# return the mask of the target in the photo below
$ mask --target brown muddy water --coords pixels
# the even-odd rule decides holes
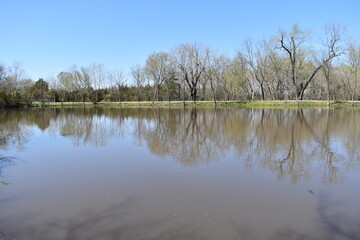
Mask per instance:
[[[0,239],[34,240],[91,239],[207,239],[360,239],[360,110],[356,109],[204,109],[67,108],[59,109],[0,110]]]

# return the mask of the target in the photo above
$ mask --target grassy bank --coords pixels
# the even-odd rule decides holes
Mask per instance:
[[[328,101],[310,100],[297,101],[293,100],[277,100],[275,101],[227,101],[229,102],[222,101],[218,101],[217,104],[218,107],[242,107],[249,108],[284,107],[328,107]],[[96,104],[97,106],[130,107],[152,107],[150,106],[159,107],[183,107],[185,102],[179,101],[170,101],[172,102],[164,101],[154,102],[154,104],[150,101],[142,102],[100,102]],[[66,102],[62,103],[58,102],[50,102],[45,105],[49,107],[74,106],[93,106],[92,102]],[[353,107],[351,106],[360,107],[360,101],[334,101],[330,101],[330,107]],[[186,101],[185,104],[186,107],[214,107],[214,101],[199,101],[195,104],[191,101]],[[38,103],[33,103],[33,107],[42,107],[42,104]]]

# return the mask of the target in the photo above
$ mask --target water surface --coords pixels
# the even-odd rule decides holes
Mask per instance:
[[[214,239],[360,239],[360,146],[360,111],[356,109],[205,109],[66,108],[62,109],[0,110],[0,156],[0,239]]]

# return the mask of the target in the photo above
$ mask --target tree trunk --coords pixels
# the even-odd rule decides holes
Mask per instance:
[[[302,83],[298,86],[296,86],[296,101],[304,99],[303,98],[304,91],[305,89],[303,87],[303,83]]]
[[[158,102],[158,86],[156,86],[155,89],[152,102],[152,105],[154,105],[154,104],[156,97]]]
[[[210,80],[211,89],[212,89],[213,96],[215,107],[216,108],[217,107],[216,94],[213,84],[213,82],[214,81]]]
[[[182,93],[183,97],[182,95],[183,99],[183,105],[185,109],[185,85],[183,85],[182,91],[183,95]]]
[[[120,105],[121,103],[121,88],[122,87],[118,86],[118,101]]]
[[[326,76],[327,80],[327,89],[328,91],[327,96],[328,106],[330,106],[330,98],[331,100],[330,91],[330,82],[328,76]]]
[[[191,98],[196,105],[197,97],[197,88],[196,87],[192,87],[191,92]]]
[[[303,90],[300,90],[300,98],[297,99],[299,100],[303,100],[304,94],[305,89],[301,89]]]
[[[156,89],[157,102],[159,102],[159,86],[157,86]]]
[[[265,99],[264,88],[262,82],[260,85],[262,97],[263,102]]]

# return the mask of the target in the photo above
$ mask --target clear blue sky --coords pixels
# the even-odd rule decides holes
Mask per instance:
[[[173,1],[169,0],[99,0],[95,1],[87,0],[0,0],[0,62],[10,66],[14,61],[20,62],[30,78],[36,80],[40,77],[45,78],[52,74],[56,76],[60,71],[67,70],[72,64],[85,65],[95,62],[102,63],[109,69],[117,67],[127,72],[132,65],[139,63],[143,63],[148,55],[155,51],[168,51],[178,44],[196,41],[230,54],[241,47],[244,38],[251,37],[255,40],[267,38],[276,33],[279,28],[289,29],[293,24],[298,23],[300,27],[312,30],[314,38],[321,34],[325,23],[338,23],[347,26],[347,34],[359,40],[360,35],[360,0],[304,0],[298,1],[286,0],[236,1],[224,0],[220,1],[190,0]]]

